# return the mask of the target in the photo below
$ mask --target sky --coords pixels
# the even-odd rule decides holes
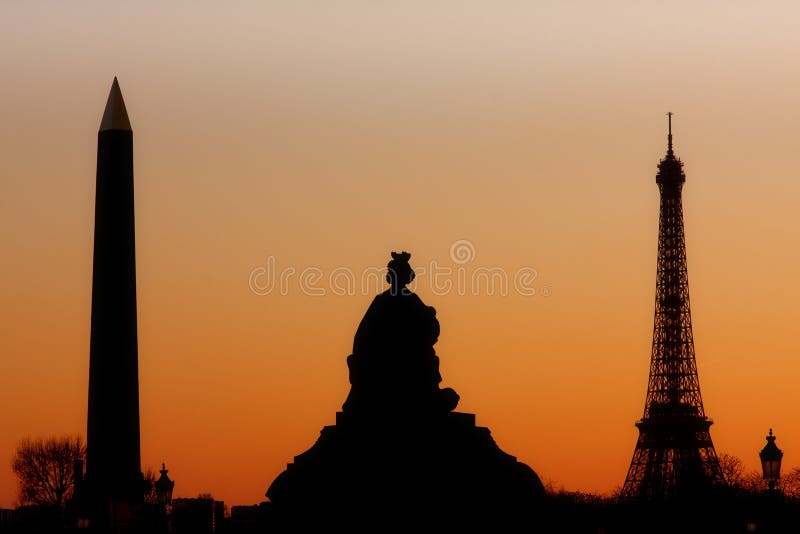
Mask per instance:
[[[666,111],[672,111],[676,153],[685,163],[684,211],[690,288],[699,379],[716,452],[736,455],[754,470],[769,427],[774,428],[786,470],[800,465],[798,306],[800,295],[797,150],[800,145],[800,34],[796,30],[800,9],[795,2],[477,2],[472,0],[292,2],[8,2],[0,9],[0,507],[14,506],[17,492],[10,465],[15,445],[25,436],[86,433],[96,135],[112,79],[118,76],[134,132],[142,467],[154,469],[166,461],[178,497],[207,492],[231,505],[259,503],[271,481],[333,421],[348,392],[346,360],[358,322],[378,290],[373,278],[395,249],[411,251],[419,297],[436,309],[442,330],[437,347],[444,383],[462,396],[458,410],[474,413],[505,451],[518,457],[555,488],[610,493],[624,482],[644,405],[652,337],[658,222],[656,165],[666,150]],[[496,272],[494,291],[478,273]]]

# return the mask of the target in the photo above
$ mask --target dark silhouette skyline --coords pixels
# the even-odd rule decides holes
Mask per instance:
[[[45,10],[39,2],[3,2],[5,63],[2,194],[4,334],[0,346],[7,368],[0,403],[12,407],[26,397],[26,415],[5,409],[0,455],[8,459],[23,436],[86,432],[89,327],[97,129],[115,73],[134,124],[141,441],[141,467],[172,464],[188,497],[204,490],[205,479],[228,502],[248,503],[319,430],[346,397],[347,369],[340,360],[349,354],[356,326],[376,293],[374,276],[351,296],[334,296],[326,276],[341,265],[359,274],[385,266],[389,250],[411,249],[420,298],[437,309],[444,333],[436,347],[445,381],[463,397],[455,410],[477,413],[499,442],[559,487],[608,494],[623,483],[643,412],[653,320],[658,195],[651,172],[667,148],[661,117],[673,106],[676,151],[686,164],[685,222],[695,345],[704,403],[716,452],[736,455],[753,471],[767,428],[775,427],[790,467],[800,440],[793,407],[800,404],[795,305],[800,299],[796,158],[800,135],[797,100],[800,3],[610,3],[475,2],[310,4],[293,2],[173,5],[140,1],[122,10],[91,0]],[[535,268],[535,297],[495,296],[470,294],[472,267]],[[467,292],[428,290],[431,261],[457,271],[447,248],[461,238],[476,244],[477,258],[466,264]],[[279,276],[270,296],[252,296],[246,277],[273,255],[279,269],[297,268],[282,296]],[[302,295],[300,273],[321,267],[327,298]],[[0,506],[13,507],[17,490],[7,461],[0,482]],[[211,417],[228,423],[212,445],[197,442]],[[605,436],[595,455],[584,455],[585,425]],[[183,476],[202,457],[204,478]],[[563,446],[537,438],[548,431],[560,434]]]
[[[314,446],[294,459],[266,491],[271,502],[241,510],[238,524],[283,531],[304,531],[311,528],[378,530],[425,527],[434,529],[517,528],[542,532],[580,532],[611,524],[613,532],[630,532],[635,522],[656,513],[665,521],[649,531],[680,527],[687,518],[711,510],[726,517],[700,521],[683,532],[708,531],[716,525],[740,525],[744,514],[729,511],[741,494],[705,491],[725,488],[721,470],[708,432],[711,422],[705,415],[700,394],[692,338],[681,200],[683,165],[673,152],[670,114],[667,156],[660,162],[657,180],[661,193],[657,294],[651,371],[644,417],[637,425],[640,435],[620,502],[548,496],[536,472],[499,448],[488,429],[475,426],[475,414],[455,412],[460,396],[451,388],[440,388],[439,358],[434,348],[441,331],[436,311],[406,287],[415,277],[408,252],[393,253],[385,275],[390,288],[375,297],[358,326],[347,362],[351,389],[334,425],[325,427]],[[162,463],[161,479],[151,484],[147,503],[140,463],[138,395],[138,369],[132,131],[118,83],[115,77],[98,134],[97,183],[92,299],[87,464],[86,478],[81,480],[82,465],[74,470],[78,508],[86,508],[92,532],[147,532],[147,523],[167,530],[166,516],[146,517],[144,508],[167,510],[161,496],[174,488]],[[193,499],[175,499],[175,528],[188,531],[225,524],[223,503],[206,495]],[[773,501],[755,501],[748,495],[750,509],[763,521]],[[691,497],[700,499],[666,503],[672,497]],[[775,447],[771,430],[768,443]]]

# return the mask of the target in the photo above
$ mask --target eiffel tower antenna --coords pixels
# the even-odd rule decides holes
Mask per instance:
[[[673,149],[672,125],[672,117],[673,113],[668,111],[668,149],[667,154],[674,154]]]

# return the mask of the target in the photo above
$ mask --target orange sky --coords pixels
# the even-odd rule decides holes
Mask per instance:
[[[437,347],[445,383],[461,393],[460,410],[474,412],[505,450],[531,465],[545,480],[570,489],[607,492],[623,482],[637,436],[634,423],[643,410],[652,330],[658,208],[655,166],[665,150],[665,111],[675,111],[675,149],[686,164],[685,213],[692,309],[701,386],[717,452],[735,453],[754,469],[768,428],[774,426],[786,467],[799,466],[797,303],[800,299],[797,151],[800,141],[799,9],[794,3],[676,2],[559,3],[442,1],[397,4],[349,0],[332,4],[313,2],[186,2],[113,5],[102,2],[3,2],[0,6],[0,255],[0,507],[13,506],[16,486],[9,466],[16,441],[27,435],[85,433],[96,134],[111,79],[118,75],[134,129],[143,468],[166,461],[180,497],[209,491],[229,504],[256,503],[287,461],[313,444],[322,425],[331,424],[348,391],[346,362],[354,331],[373,294],[343,295],[313,296],[290,284],[288,294],[255,295],[248,287],[249,274],[273,256],[279,269],[318,267],[326,277],[338,266],[357,272],[385,265],[393,248],[412,251],[412,264],[458,267],[450,258],[451,243],[468,239],[477,254],[463,269],[497,266],[512,274],[522,266],[536,269],[536,296],[435,294],[420,276],[419,295],[437,309],[443,332]]]

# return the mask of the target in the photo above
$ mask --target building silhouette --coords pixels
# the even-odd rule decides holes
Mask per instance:
[[[239,505],[230,507],[230,515],[227,528],[228,532],[239,533],[249,533],[262,532],[266,529],[264,517],[265,513],[265,505]]]
[[[211,534],[225,531],[225,506],[223,501],[217,501],[210,497],[198,497],[196,498],[177,498],[172,501],[172,518],[171,531],[175,534]]]
[[[82,495],[90,529],[95,532],[131,530],[135,528],[141,516],[144,483],[141,471],[138,384],[137,312],[136,289],[133,170],[133,133],[118,82],[115,77],[112,85],[98,133],[90,356],[88,407],[87,469]]]
[[[660,161],[656,178],[660,191],[660,213],[654,329],[648,387],[643,417],[637,424],[639,435],[625,482],[621,491],[621,498],[653,500],[695,496],[706,493],[723,482],[723,477],[709,431],[712,422],[705,414],[700,391],[692,333],[681,193],[685,178],[682,161],[674,155],[671,128],[670,112],[667,155]]]

